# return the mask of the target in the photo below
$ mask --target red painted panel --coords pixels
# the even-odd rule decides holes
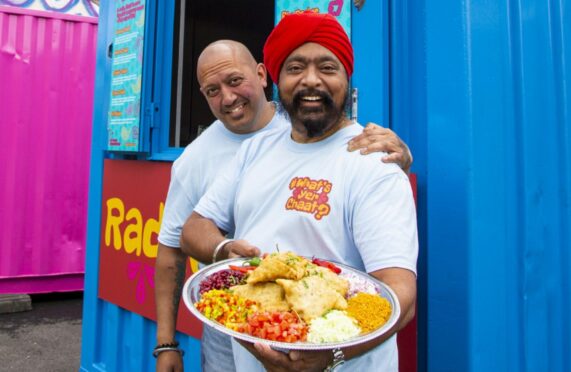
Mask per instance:
[[[102,205],[102,224],[100,252],[99,283],[99,297],[121,307],[150,319],[156,320],[154,292],[154,268],[158,247],[157,239],[170,178],[171,163],[118,160],[105,160],[104,167]],[[202,328],[200,323],[189,311],[181,301],[178,314],[177,329],[196,338],[200,338]],[[192,273],[187,267],[187,278]],[[198,268],[193,263],[191,267]]]
[[[397,341],[399,352],[399,372],[417,372],[417,319],[416,315],[411,322],[397,334]],[[417,179],[415,174],[410,174],[409,178],[410,180],[415,202],[417,201]]]

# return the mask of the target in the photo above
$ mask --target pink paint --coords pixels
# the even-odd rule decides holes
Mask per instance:
[[[0,6],[0,289],[0,293],[33,293],[82,290],[83,286],[87,213],[87,202],[97,27],[92,18],[75,17],[63,19],[60,14],[25,10],[17,8]]]
[[[343,8],[344,0],[333,0],[329,3],[328,8],[328,14],[337,17],[341,14],[342,8]]]
[[[154,289],[154,266],[152,266],[135,261],[128,263],[127,271],[127,275],[130,280],[136,280],[136,292],[135,296],[138,303],[145,303],[146,298],[145,294],[147,290],[146,287],[147,285]]]

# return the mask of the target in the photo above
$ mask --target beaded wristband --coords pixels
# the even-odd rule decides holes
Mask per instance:
[[[179,342],[175,340],[176,341],[174,341],[170,343],[159,344],[153,349],[156,349],[166,347],[177,347],[179,346]]]

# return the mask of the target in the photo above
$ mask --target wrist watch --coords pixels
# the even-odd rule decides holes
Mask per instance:
[[[339,348],[336,348],[332,350],[333,356],[333,360],[327,367],[324,371],[325,372],[329,372],[334,371],[334,369],[341,365],[345,363],[345,359],[343,351]]]

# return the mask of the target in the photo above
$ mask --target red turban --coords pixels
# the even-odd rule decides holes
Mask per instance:
[[[287,15],[281,20],[271,33],[266,41],[263,52],[264,56],[264,63],[273,81],[278,83],[280,71],[284,61],[290,54],[294,50],[306,43],[313,42],[321,45],[333,52],[343,65],[347,74],[348,79],[352,74],[353,70],[353,49],[350,40],[342,27],[334,17],[328,14],[323,14],[306,11],[306,12]]]

